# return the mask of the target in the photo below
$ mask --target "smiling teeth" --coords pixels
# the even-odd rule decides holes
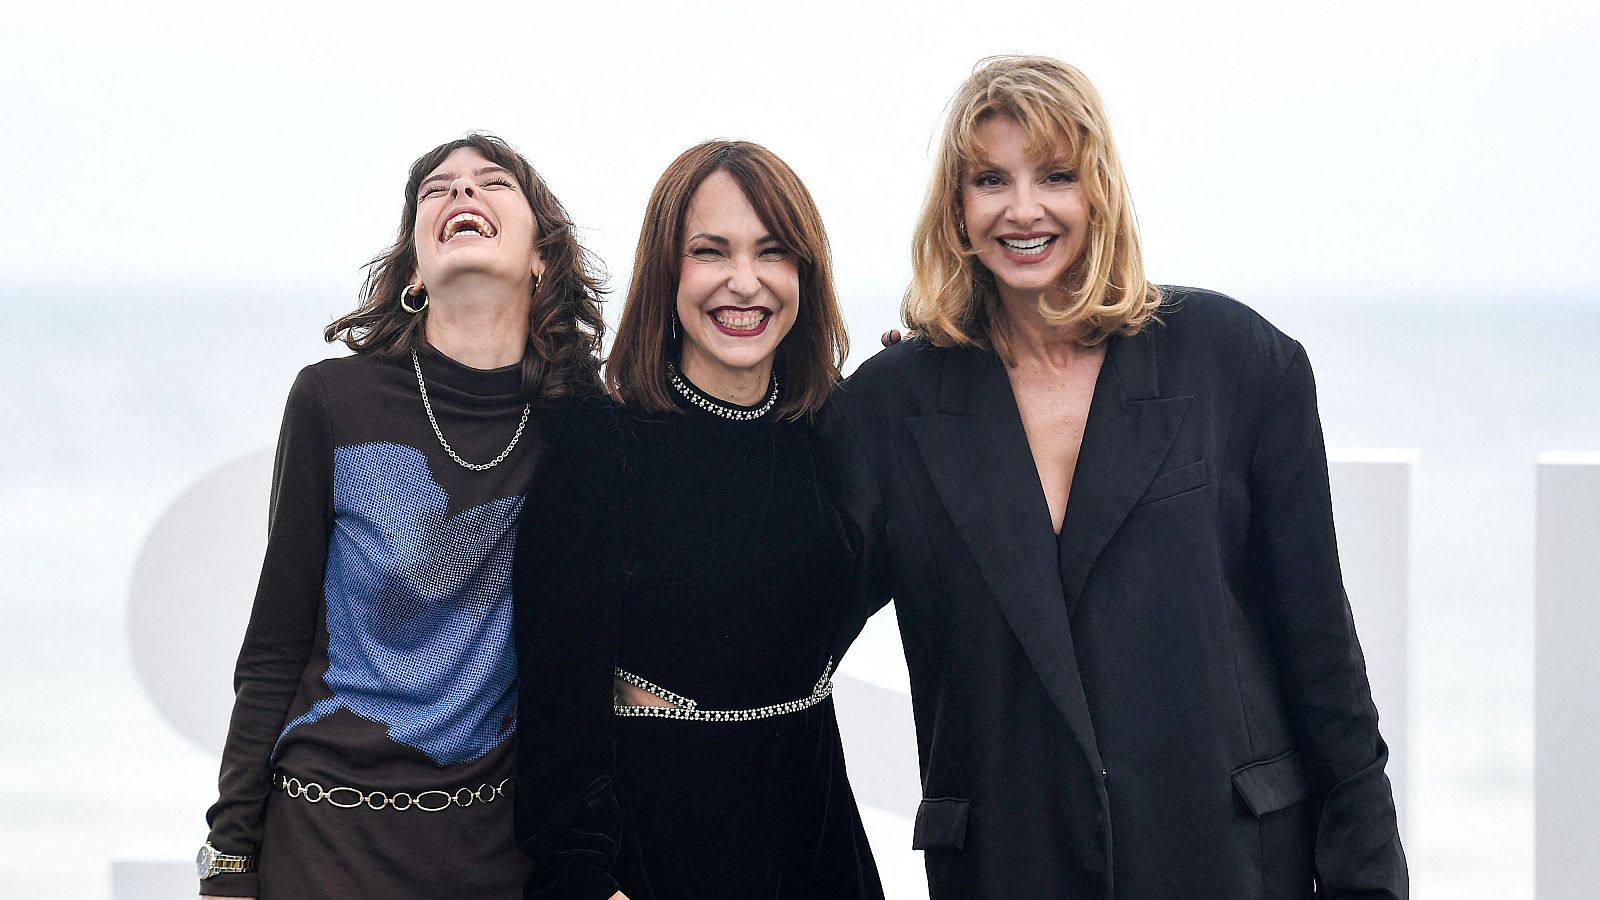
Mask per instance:
[[[737,312],[727,311],[719,311],[714,316],[716,322],[725,327],[738,330],[749,330],[759,326],[765,319],[767,314],[759,310]]]
[[[1047,235],[1023,240],[999,239],[1000,243],[1012,252],[1024,255],[1035,255],[1042,252],[1051,243],[1055,240],[1055,236]]]
[[[447,241],[461,234],[469,231],[483,237],[493,237],[495,233],[493,229],[485,219],[472,213],[463,212],[448,220],[443,229],[443,239]]]

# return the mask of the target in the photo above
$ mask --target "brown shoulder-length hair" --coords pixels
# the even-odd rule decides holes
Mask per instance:
[[[666,392],[666,366],[680,351],[672,336],[672,315],[676,308],[687,212],[696,189],[714,172],[725,171],[735,180],[767,230],[795,255],[799,264],[799,306],[795,324],[777,348],[774,365],[782,390],[776,412],[788,419],[806,418],[819,411],[837,384],[848,349],[848,340],[833,284],[830,249],[820,214],[809,192],[790,167],[769,150],[752,142],[713,140],[691,147],[670,164],[652,190],[641,230],[626,302],[606,370],[607,385],[624,403],[646,411],[662,412],[679,409]]]
[[[977,133],[982,124],[1000,115],[1014,119],[1028,136],[1030,156],[1064,156],[1076,172],[1089,209],[1089,237],[1083,253],[1064,276],[1065,283],[1039,297],[1039,312],[1048,322],[1080,328],[1082,345],[1096,346],[1115,334],[1134,335],[1154,318],[1162,300],[1158,287],[1146,278],[1132,202],[1102,100],[1089,79],[1076,68],[1044,56],[999,56],[982,60],[951,100],[926,198],[913,236],[913,279],[903,300],[902,315],[905,324],[940,346],[970,345],[993,349],[1010,365],[1012,358],[1002,308],[992,275],[982,266],[961,228],[962,189],[968,168],[982,155]]]
[[[413,234],[419,206],[418,192],[421,182],[457,149],[471,148],[514,175],[532,211],[538,237],[535,248],[546,266],[534,290],[529,311],[529,335],[522,362],[522,389],[527,399],[548,402],[564,397],[593,395],[600,392],[599,351],[605,328],[600,306],[605,276],[595,257],[578,242],[567,211],[526,159],[505,141],[490,134],[473,133],[433,148],[413,163],[406,182],[401,222],[393,245],[369,262],[358,307],[325,327],[325,341],[342,341],[354,351],[384,357],[404,357],[423,343],[428,310],[413,315],[401,309],[400,296],[418,266]]]

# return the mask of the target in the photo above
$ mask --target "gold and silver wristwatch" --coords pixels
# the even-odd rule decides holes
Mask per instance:
[[[196,861],[198,874],[201,880],[219,874],[239,874],[255,871],[255,859],[250,856],[229,855],[218,852],[208,841],[199,850]]]

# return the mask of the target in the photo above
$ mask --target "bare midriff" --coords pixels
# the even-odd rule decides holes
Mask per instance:
[[[630,706],[645,706],[670,707],[674,704],[644,689],[615,677],[613,682],[615,703],[619,705]]]

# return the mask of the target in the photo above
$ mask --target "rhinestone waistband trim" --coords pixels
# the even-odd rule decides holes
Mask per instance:
[[[831,695],[834,686],[830,678],[834,661],[830,657],[821,676],[810,695],[803,698],[753,709],[731,710],[712,710],[700,709],[696,701],[669,691],[641,677],[618,668],[613,670],[616,677],[674,705],[671,706],[638,706],[618,703],[614,705],[614,713],[618,716],[656,717],[703,722],[724,722],[757,720],[802,711],[816,705]]]
[[[351,809],[363,806],[373,810],[388,808],[400,811],[415,809],[425,812],[440,812],[452,806],[464,808],[477,803],[490,803],[508,794],[513,781],[509,777],[496,784],[482,784],[476,788],[460,787],[453,792],[439,789],[419,792],[398,791],[394,792],[373,791],[365,792],[357,788],[345,786],[324,787],[316,782],[306,782],[298,778],[275,772],[271,775],[273,787],[282,789],[290,798],[305,800],[313,804],[326,800],[330,806],[345,809]]]

